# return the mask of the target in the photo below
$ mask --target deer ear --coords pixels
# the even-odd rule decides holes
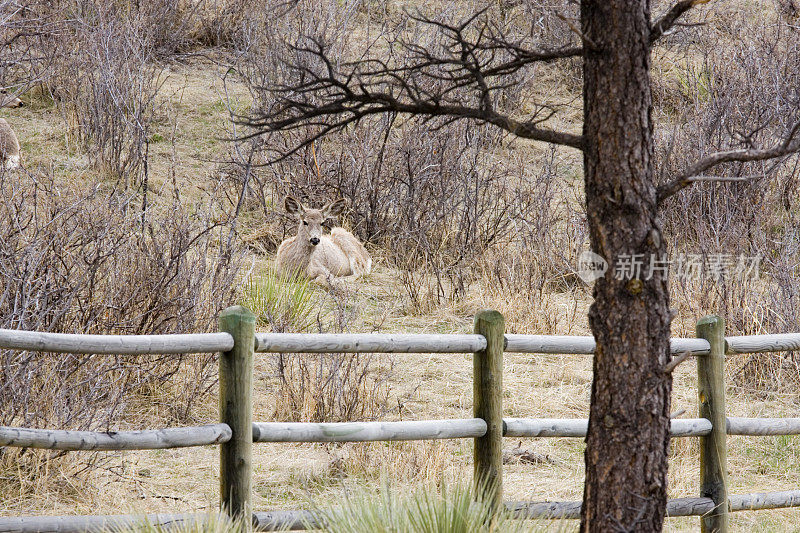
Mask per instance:
[[[301,203],[290,195],[285,198],[285,208],[287,212],[291,215],[297,216],[301,216],[305,210]]]
[[[341,198],[323,207],[322,212],[326,219],[336,217],[343,212],[347,205],[347,201],[345,199]]]

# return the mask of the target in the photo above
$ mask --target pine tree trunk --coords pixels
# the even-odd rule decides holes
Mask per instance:
[[[669,299],[666,276],[658,271],[647,281],[651,255],[664,260],[665,250],[657,215],[656,194],[652,168],[653,148],[650,75],[650,6],[648,0],[582,0],[581,7],[582,30],[585,40],[584,65],[584,133],[586,140],[584,164],[588,220],[592,249],[609,261],[609,272],[594,284],[594,302],[588,316],[597,343],[586,454],[586,475],[581,530],[605,533],[615,531],[661,531],[666,503],[671,375],[662,371],[669,358]],[[641,254],[642,269],[636,279],[615,279],[615,266],[633,254]]]

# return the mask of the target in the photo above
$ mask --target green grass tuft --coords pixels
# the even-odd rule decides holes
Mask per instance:
[[[531,531],[557,531],[561,529],[560,523],[518,520],[506,512],[496,512],[491,503],[484,497],[475,498],[475,492],[467,486],[460,484],[450,487],[443,485],[439,491],[435,485],[426,485],[409,494],[400,494],[384,484],[378,496],[372,491],[346,495],[340,506],[333,509],[316,511],[324,517],[325,531],[347,533],[361,532],[380,533],[496,533]]]
[[[289,274],[276,272],[271,270],[262,276],[248,278],[244,287],[241,304],[251,310],[256,316],[256,326],[268,327],[274,332],[283,332],[287,331],[298,332],[306,331],[314,322],[316,307],[313,288],[308,280],[301,279]]]
[[[242,519],[232,519],[223,514],[210,513],[206,515],[197,515],[196,519],[186,520],[178,523],[174,522],[168,522],[164,524],[154,523],[144,516],[142,522],[134,527],[113,527],[108,530],[113,533],[126,533],[135,531],[139,533],[245,533],[250,530]]]

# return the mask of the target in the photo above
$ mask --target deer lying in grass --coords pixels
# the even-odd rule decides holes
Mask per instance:
[[[20,167],[20,146],[17,138],[13,130],[5,119],[0,118],[0,164],[8,170]],[[0,107],[10,107],[14,108],[23,106],[23,102],[19,98],[6,96],[6,89],[0,89]]]
[[[354,279],[371,272],[372,260],[368,252],[355,236],[341,227],[333,228],[330,235],[324,235],[322,224],[325,220],[337,217],[346,206],[345,200],[341,199],[326,205],[321,209],[308,208],[289,195],[285,200],[285,210],[299,220],[297,235],[282,242],[277,251],[276,265],[279,270],[286,272],[296,272],[317,283],[332,285],[335,277],[350,277]]]

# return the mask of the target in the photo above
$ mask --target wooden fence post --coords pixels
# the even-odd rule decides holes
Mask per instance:
[[[230,351],[222,353],[219,359],[219,409],[221,422],[228,424],[232,431],[232,439],[220,446],[220,508],[232,517],[245,517],[251,515],[252,444],[253,440],[252,417],[252,384],[255,323],[255,316],[247,309],[241,306],[233,306],[224,310],[219,317],[220,329],[232,335],[234,339],[234,346]],[[249,524],[250,520],[244,520],[245,528]]]
[[[726,348],[724,320],[716,316],[707,316],[698,321],[696,329],[698,337],[706,339],[710,345],[709,355],[697,357],[698,371],[699,417],[711,420],[712,430],[709,435],[700,437],[700,496],[713,499],[716,508],[711,512],[701,517],[701,533],[727,533],[729,525],[729,500],[728,489],[725,396],[724,363]]]
[[[474,481],[476,490],[487,489],[494,492],[486,496],[497,506],[502,506],[502,439],[503,435],[502,386],[502,366],[505,341],[504,332],[504,317],[499,312],[491,310],[482,310],[475,316],[474,333],[485,336],[487,343],[485,350],[474,353],[474,364],[473,387],[474,417],[483,419],[488,427],[485,435],[474,439]]]

